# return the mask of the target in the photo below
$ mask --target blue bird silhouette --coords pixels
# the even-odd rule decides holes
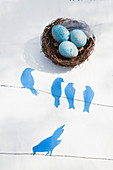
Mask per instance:
[[[65,94],[67,98],[69,105],[69,109],[73,108],[74,109],[75,109],[74,104],[74,98],[76,90],[75,89],[73,86],[73,83],[68,83],[68,84],[65,88]]]
[[[60,144],[61,140],[57,140],[61,135],[63,133],[64,129],[63,129],[65,125],[61,126],[61,127],[56,129],[52,136],[49,137],[42,141],[37,145],[32,148],[33,152],[33,156],[34,154],[35,156],[36,152],[47,152],[47,154],[45,156],[49,154],[50,151],[50,157],[52,154],[52,152],[55,147]]]
[[[93,99],[94,95],[94,93],[91,87],[90,86],[86,86],[86,90],[83,92],[84,102],[84,108],[83,112],[86,112],[84,111],[89,112],[89,108]]]
[[[31,68],[26,68],[23,72],[21,76],[20,80],[23,86],[23,88],[31,89],[29,90],[33,93],[32,94],[37,96],[38,92],[35,90],[33,86],[34,86],[34,80],[31,74],[32,70],[33,71],[35,70]]]
[[[60,98],[62,93],[61,86],[61,82],[64,82],[62,78],[56,78],[53,82],[53,83],[51,87],[51,91],[52,95],[55,99],[54,105],[58,108],[58,107],[60,104]]]

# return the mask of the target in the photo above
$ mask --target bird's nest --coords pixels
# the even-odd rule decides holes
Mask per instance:
[[[92,53],[94,49],[95,43],[95,37],[93,33],[91,32],[90,28],[85,22],[77,21],[72,19],[64,18],[59,18],[57,19],[47,26],[45,28],[42,35],[41,40],[42,50],[47,58],[49,58],[54,63],[58,65],[64,66],[67,67],[72,67],[79,65],[85,61],[86,60],[88,60],[88,58]],[[79,52],[77,57],[71,58],[66,58],[60,55],[58,48],[59,47],[59,43],[56,42],[53,38],[51,32],[52,27],[55,25],[59,25],[59,24],[66,27],[69,31],[70,32],[75,29],[80,29],[84,31],[87,36],[87,42],[85,46],[80,48],[78,48],[78,52]]]

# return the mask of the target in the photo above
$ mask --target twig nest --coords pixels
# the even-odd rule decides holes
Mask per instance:
[[[65,18],[59,18],[57,19],[47,26],[45,28],[41,38],[42,42],[42,50],[47,58],[48,58],[55,64],[67,67],[72,67],[72,68],[77,65],[79,65],[85,61],[92,53],[94,49],[95,43],[95,37],[90,29],[90,27],[84,22],[74,20]]]

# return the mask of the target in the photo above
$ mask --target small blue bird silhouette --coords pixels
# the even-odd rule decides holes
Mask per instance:
[[[93,99],[94,95],[94,93],[91,87],[90,86],[86,86],[86,90],[83,92],[84,102],[84,108],[83,112],[86,112],[84,111],[89,112],[89,108]]]
[[[74,104],[74,98],[76,90],[75,89],[73,86],[73,83],[68,83],[68,84],[65,88],[65,94],[67,98],[69,105],[69,109],[73,108],[74,109],[75,109]]]
[[[53,82],[53,83],[51,87],[51,91],[52,95],[55,99],[54,105],[58,108],[58,107],[60,104],[60,98],[62,93],[61,86],[61,82],[64,82],[62,78],[56,78]]]
[[[33,71],[35,70],[31,68],[26,68],[23,72],[21,76],[20,80],[23,86],[23,88],[31,89],[29,90],[33,93],[32,94],[37,96],[38,92],[35,90],[33,86],[34,86],[34,80],[31,74],[32,70]]]
[[[63,129],[65,125],[61,126],[61,127],[56,129],[52,136],[49,137],[42,141],[37,145],[32,148],[33,152],[33,156],[34,154],[35,156],[36,152],[47,152],[47,154],[45,156],[49,154],[50,151],[50,157],[52,154],[52,152],[55,147],[60,144],[61,140],[57,140],[61,135],[63,133],[64,129]]]

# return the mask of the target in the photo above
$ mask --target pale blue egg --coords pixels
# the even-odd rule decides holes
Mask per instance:
[[[60,43],[59,47],[59,51],[61,55],[67,58],[73,58],[77,56],[78,54],[78,50],[74,43],[73,43],[69,41],[62,41],[64,42]]]
[[[64,41],[67,41],[69,38],[70,33],[69,32],[64,26],[60,25],[56,25],[52,27],[52,35],[55,40],[60,43]]]
[[[87,37],[85,33],[81,30],[77,29],[76,29],[72,31],[71,30],[70,39],[77,47],[82,47],[86,45],[87,41]]]

